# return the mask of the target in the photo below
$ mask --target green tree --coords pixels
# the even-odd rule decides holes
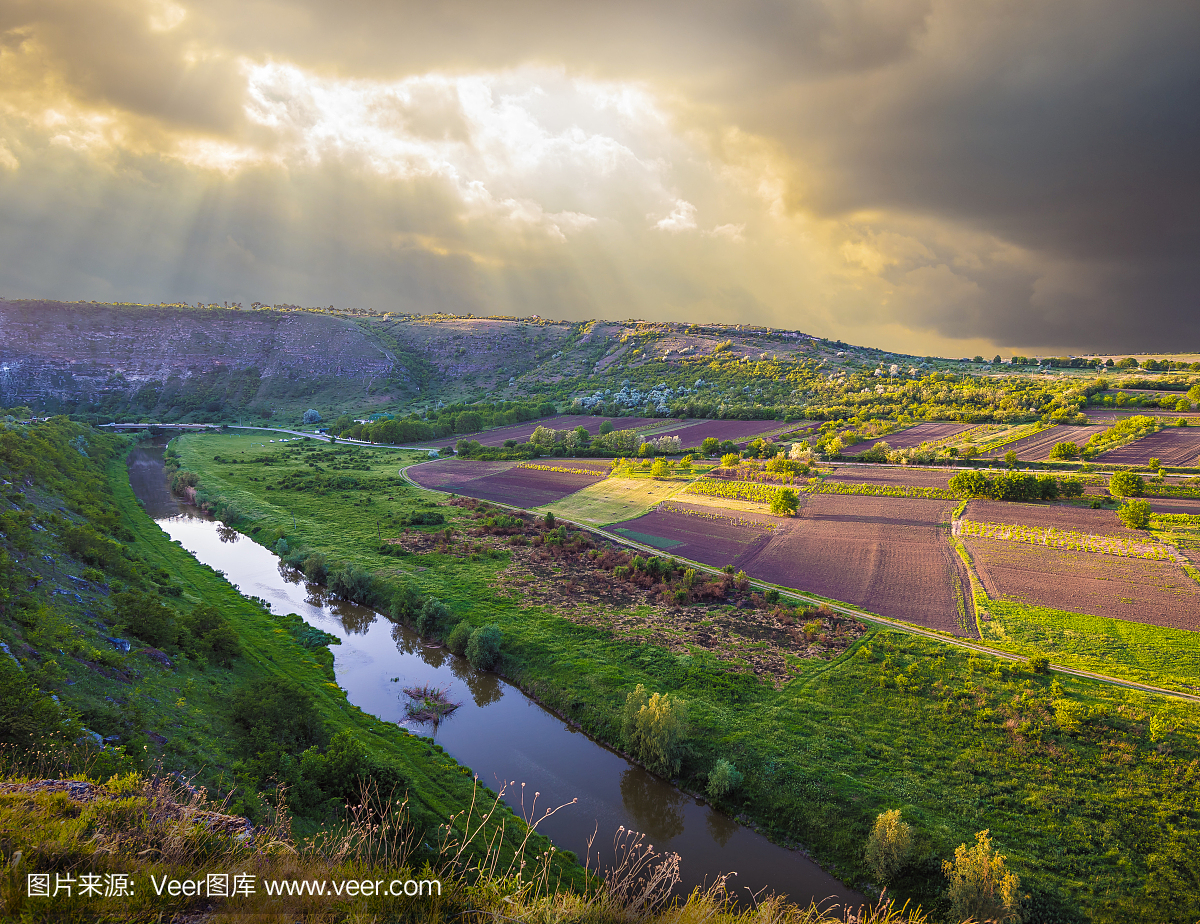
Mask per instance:
[[[611,421],[606,420],[601,423],[598,434],[605,435],[613,431],[614,427]]]
[[[701,450],[704,456],[708,457],[714,455],[718,452],[720,445],[720,441],[715,437],[709,437],[703,439],[701,446]]]
[[[1131,529],[1145,529],[1149,524],[1152,511],[1149,502],[1142,500],[1129,500],[1119,508],[1118,515],[1124,525]]]
[[[977,833],[975,846],[960,845],[956,850],[954,861],[943,861],[943,871],[948,881],[947,893],[955,919],[1002,924],[1020,921],[1020,883],[1017,875],[1007,870],[1004,857],[993,849],[988,829]]]
[[[456,624],[447,637],[446,642],[448,648],[454,653],[458,655],[464,655],[472,632],[472,625],[465,619]]]
[[[865,861],[881,884],[889,882],[910,862],[913,846],[911,826],[901,820],[901,811],[897,808],[879,814],[868,837],[865,850]]]
[[[743,782],[743,776],[730,761],[724,758],[719,758],[709,773],[707,782],[706,791],[710,799],[717,800],[722,798],[737,790]]]
[[[321,416],[319,412],[315,409],[310,408],[304,412],[302,420],[304,424],[314,424],[320,422]]]
[[[1071,460],[1078,459],[1080,455],[1080,447],[1074,442],[1058,442],[1052,449],[1049,456],[1052,460]]]
[[[465,653],[472,666],[479,670],[491,671],[499,664],[502,641],[502,633],[498,625],[493,622],[473,630],[466,646]]]
[[[1145,485],[1143,477],[1133,472],[1121,471],[1113,474],[1110,479],[1109,486],[1109,493],[1116,497],[1137,497],[1144,493]]]
[[[1004,457],[1005,464],[1010,468],[1015,468],[1018,462],[1018,458],[1017,453],[1013,450],[1009,450]]]
[[[791,516],[797,512],[799,499],[796,491],[788,487],[777,489],[772,498],[770,508],[772,514],[783,516]]]
[[[953,475],[948,483],[949,490],[962,499],[972,498],[983,498],[991,495],[991,482],[982,472],[975,470],[960,471]]]
[[[623,716],[622,729],[626,746],[649,770],[663,776],[670,776],[679,772],[687,730],[685,705],[677,699],[672,700],[669,694],[649,694],[642,684],[628,694]]]
[[[740,456],[735,452],[723,454],[720,460],[720,466],[729,468],[736,467],[741,461]]]
[[[655,461],[651,468],[651,476],[657,478],[666,477],[670,472],[670,463],[664,458],[660,458]]]

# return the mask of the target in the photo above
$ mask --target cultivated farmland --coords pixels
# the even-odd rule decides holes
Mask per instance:
[[[483,462],[464,460],[442,460],[414,466],[408,470],[409,477],[420,486],[490,501],[524,507],[534,507],[553,502],[594,484],[603,477],[603,473],[589,474],[521,468],[510,462]]]
[[[876,484],[881,485],[901,485],[921,487],[946,488],[952,473],[944,470],[909,467],[901,468],[889,468],[862,465],[858,466],[839,466],[825,480],[831,482]]]
[[[989,452],[982,454],[981,458],[1002,458],[1010,451],[1015,452],[1018,458],[1024,461],[1047,461],[1055,444],[1062,442],[1073,442],[1081,447],[1095,434],[1102,431],[1103,427],[1056,425],[1033,435],[997,447]]]
[[[560,415],[496,428],[474,433],[442,437],[419,445],[431,447],[439,447],[453,444],[458,440],[473,440],[484,446],[501,446],[506,441],[511,439],[524,444],[538,427],[542,426],[557,430],[568,430],[583,426],[593,436],[597,435],[603,422],[607,420],[617,429],[637,429],[657,424],[666,425],[671,421],[666,419],[633,417],[608,418],[589,415]]]
[[[880,439],[888,443],[889,447],[893,449],[914,448],[923,443],[942,440],[973,428],[976,425],[944,422],[926,422],[879,438],[866,441],[843,448],[842,452],[846,455],[855,455],[869,449]]]
[[[1200,463],[1200,427],[1169,427],[1141,438],[1127,445],[1102,454],[1098,460],[1101,464],[1126,465],[1147,465],[1151,458],[1158,458],[1163,465],[1178,466],[1194,466]]]
[[[660,435],[678,436],[685,448],[699,446],[705,438],[712,437],[722,441],[745,442],[756,436],[776,430],[781,426],[776,420],[702,420],[698,421],[686,421],[680,427],[662,431]]]
[[[627,520],[642,515],[652,507],[681,491],[687,484],[681,480],[660,480],[645,478],[610,477],[602,481],[591,483],[571,495],[552,501],[545,501],[542,508],[568,519],[590,524],[601,525]]]
[[[1062,505],[1027,504],[976,499],[971,501],[962,515],[962,519],[983,523],[1003,523],[1093,534],[1117,536],[1136,541],[1145,541],[1146,533],[1127,528],[1120,521],[1115,510],[1094,509]]]
[[[1200,515],[1200,498],[1169,498],[1149,497],[1148,500],[1154,513],[1171,514]]]
[[[780,521],[769,518],[719,514],[694,505],[669,502],[643,516],[625,523],[614,531],[629,539],[669,551],[673,554],[712,565],[734,564],[766,545],[772,534],[781,528]]]
[[[1177,563],[1056,549],[992,539],[971,537],[964,540],[988,596],[1071,612],[1110,617],[1178,629],[1200,630],[1200,585],[1187,576]]]

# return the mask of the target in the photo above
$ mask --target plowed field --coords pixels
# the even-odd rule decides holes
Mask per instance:
[[[1190,425],[1200,425],[1200,415],[1194,411],[1183,413],[1174,410],[1157,407],[1153,408],[1137,408],[1119,411],[1113,409],[1093,408],[1086,408],[1085,412],[1090,422],[1104,426],[1111,426],[1118,421],[1139,415],[1169,418],[1173,420],[1182,416],[1188,418]]]
[[[1146,497],[1154,513],[1173,514],[1200,515],[1200,498],[1166,498]]]
[[[474,433],[441,437],[418,445],[432,447],[441,447],[453,444],[460,439],[477,441],[484,446],[501,446],[506,440],[513,439],[523,444],[540,425],[557,430],[574,429],[579,426],[584,426],[592,436],[597,435],[601,425],[606,419],[617,429],[634,429],[652,424],[670,425],[670,420],[664,419],[632,417],[622,418],[609,418],[587,415],[562,415],[496,428]]]
[[[712,437],[722,441],[745,442],[760,434],[778,429],[781,425],[777,420],[702,420],[686,422],[684,426],[654,434],[659,435],[678,436],[685,448],[699,446],[705,438]]]
[[[602,479],[602,474],[586,475],[519,468],[512,462],[482,462],[462,460],[442,460],[414,466],[408,470],[409,477],[421,486],[484,500],[524,507],[534,507],[554,502]]]
[[[865,466],[839,466],[827,479],[828,481],[885,485],[904,485],[920,487],[947,487],[951,473],[944,470],[918,468],[914,467],[896,468]]]
[[[930,422],[920,424],[883,437],[855,444],[842,450],[845,455],[854,455],[869,449],[880,439],[888,443],[889,447],[893,449],[910,448],[918,446],[924,442],[941,440],[973,428],[975,424],[967,424],[943,422]]]
[[[1099,464],[1128,465],[1146,465],[1151,458],[1158,458],[1163,465],[1178,466],[1194,466],[1200,463],[1200,427],[1170,427],[1148,435],[1127,445],[1102,454],[1098,459]]]
[[[1135,541],[1145,541],[1147,537],[1143,531],[1129,529],[1121,523],[1115,510],[1092,509],[1059,505],[1039,505],[983,500],[971,500],[963,514],[963,519],[983,523],[1000,523],[1039,527],[1093,534],[1119,536]]]
[[[660,507],[643,516],[625,523],[614,531],[632,540],[670,551],[674,554],[718,567],[736,562],[767,543],[774,524],[758,522],[736,516],[720,516],[702,508],[684,507],[671,503]]]
[[[1174,563],[1083,552],[1054,550],[1034,545],[970,537],[965,542],[972,555],[978,574],[990,596],[1062,610],[1180,629],[1200,630],[1200,585],[1190,578]]]
[[[1059,442],[1073,442],[1082,447],[1093,435],[1102,431],[1104,427],[1056,425],[1031,436],[1002,445],[987,453],[982,454],[981,458],[1002,458],[1010,451],[1016,452],[1019,459],[1026,461],[1047,461],[1052,448]]]

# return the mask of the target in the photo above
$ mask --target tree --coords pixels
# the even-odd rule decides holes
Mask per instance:
[[[798,495],[794,489],[786,487],[776,491],[772,498],[770,507],[772,515],[789,516],[796,514],[798,507]]]
[[[988,829],[977,833],[975,846],[969,848],[964,844],[956,848],[954,861],[943,861],[943,871],[948,880],[947,896],[952,907],[954,917],[959,920],[969,919],[994,924],[1020,921],[1019,877],[1007,870],[1004,862],[1006,858],[993,850]]]
[[[981,498],[991,496],[991,482],[982,472],[975,470],[957,472],[950,480],[948,486],[950,491],[958,497],[965,499],[970,498]]]
[[[1149,502],[1142,500],[1128,500],[1118,511],[1118,515],[1124,525],[1131,529],[1145,529],[1149,524],[1152,511]]]
[[[719,449],[720,442],[717,438],[709,436],[702,441],[701,448],[703,455],[707,457],[716,454]]]
[[[1079,446],[1074,442],[1060,442],[1055,444],[1049,455],[1050,459],[1055,460],[1073,460],[1079,458],[1080,452]]]
[[[723,467],[731,468],[737,466],[741,460],[740,456],[735,452],[727,453],[721,457],[720,464]]]
[[[1009,450],[1004,457],[1005,464],[1010,468],[1015,468],[1018,462],[1017,453],[1013,450]]]
[[[490,623],[472,631],[466,646],[466,655],[472,666],[479,670],[489,671],[494,669],[499,662],[502,639],[502,634],[498,624]]]
[[[614,427],[611,421],[606,420],[601,423],[598,434],[605,435],[613,431]]]
[[[473,630],[471,624],[465,619],[456,624],[447,637],[446,642],[448,648],[454,653],[461,656],[465,654],[468,643]]]
[[[913,843],[911,826],[901,820],[901,812],[898,808],[878,814],[871,833],[868,837],[865,852],[865,862],[882,884],[892,880],[898,872],[908,865],[911,857]]]
[[[683,745],[687,732],[685,705],[677,699],[672,700],[669,694],[649,694],[642,684],[628,694],[623,716],[622,729],[625,742],[630,751],[652,772],[668,777],[678,772],[682,762]]]
[[[715,800],[722,798],[738,789],[743,781],[743,776],[730,761],[724,758],[719,758],[709,773],[706,789],[709,798]]]
[[[317,410],[310,408],[303,413],[303,423],[308,424],[314,424],[320,422],[321,416]]]
[[[651,468],[651,475],[656,478],[665,477],[670,473],[670,463],[664,458],[660,458],[655,461]]]
[[[1110,494],[1116,497],[1135,497],[1143,494],[1145,486],[1144,480],[1141,475],[1131,472],[1123,471],[1114,473],[1110,478],[1109,487]]]
[[[992,361],[992,363],[997,365],[1002,363],[1002,357],[998,354],[996,354]]]

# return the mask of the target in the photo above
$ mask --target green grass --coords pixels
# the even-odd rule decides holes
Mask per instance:
[[[1161,627],[1098,616],[1080,614],[1011,601],[989,600],[984,605],[992,619],[981,621],[982,641],[992,646],[1028,656],[1043,654],[1063,665],[1157,686],[1195,692],[1200,691],[1200,650],[1195,632]]]
[[[611,476],[605,480],[586,487],[558,501],[535,509],[544,512],[549,511],[567,519],[599,525],[604,525],[636,518],[643,515],[659,503],[674,496],[688,486],[686,480]]]
[[[405,487],[383,499],[397,462],[362,450],[364,489],[326,493],[265,490],[308,468],[296,443],[258,453],[275,458],[273,466],[216,464],[212,458],[237,446],[226,437],[186,436],[179,443],[185,464],[212,489],[255,499],[247,531],[285,528],[289,538],[369,568],[385,579],[412,580],[476,624],[495,620],[505,633],[503,671],[516,683],[602,740],[620,745],[619,716],[626,695],[637,683],[687,699],[693,731],[682,782],[697,791],[716,757],[729,758],[746,777],[746,786],[724,809],[747,814],[778,841],[803,844],[839,876],[861,882],[863,841],[877,812],[898,806],[917,830],[922,863],[891,890],[935,904],[941,880],[935,863],[987,827],[1046,914],[1071,921],[1073,908],[1096,921],[1158,920],[1164,906],[1183,916],[1200,914],[1186,869],[1200,830],[1200,794],[1177,781],[1200,756],[1200,712],[1190,704],[1088,681],[1049,677],[922,638],[875,629],[836,662],[801,662],[798,678],[777,691],[765,684],[730,682],[727,668],[701,655],[681,656],[572,623],[565,615],[494,590],[503,561],[473,560],[437,553],[406,558],[400,575],[396,559],[378,556],[376,522],[427,506],[437,495]],[[465,523],[461,508],[442,506],[452,525]],[[1147,903],[1146,895],[1164,896],[1164,904]]]

